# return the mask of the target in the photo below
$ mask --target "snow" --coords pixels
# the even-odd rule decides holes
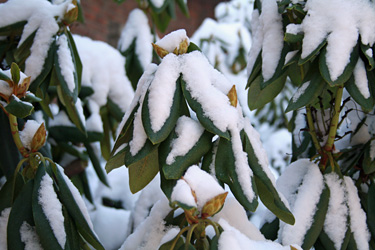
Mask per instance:
[[[161,63],[160,63],[149,88],[149,93],[148,97],[149,99],[148,108],[150,111],[151,129],[155,132],[159,131],[169,116],[170,112],[173,102],[173,96],[175,92],[176,88],[176,82],[180,75],[180,64],[177,56],[171,53],[164,57]]]
[[[306,81],[308,82],[303,83],[303,85],[299,87],[297,91],[295,93],[292,98],[292,102],[294,102],[294,103],[303,95],[310,84],[310,81]]]
[[[200,169],[197,165],[192,165],[194,166],[189,167],[185,174],[184,174],[183,178],[195,193],[197,201],[197,207],[199,212],[207,202],[218,195],[225,193],[225,191],[211,175],[204,171]]]
[[[103,123],[101,117],[98,113],[92,113],[88,118],[86,121],[86,129],[87,131],[103,133]]]
[[[165,243],[170,241],[176,237],[180,230],[180,229],[176,227],[173,227],[169,229],[161,240],[161,241],[158,248],[156,249],[159,249],[161,245],[165,244]]]
[[[106,104],[109,97],[124,113],[129,106],[133,98],[134,94],[130,81],[126,76],[124,65],[125,65],[125,58],[115,49],[109,45],[103,42],[93,40],[87,37],[83,37],[78,35],[73,35],[81,61],[83,66],[82,71],[82,86],[88,86],[94,89],[94,93],[87,98],[94,101],[101,107]]]
[[[187,40],[189,46],[189,38],[187,37],[186,30],[182,29],[180,29],[175,31],[174,31],[166,35],[161,39],[157,42],[155,44],[171,53],[177,48],[178,49],[181,42],[182,42],[185,40]]]
[[[161,8],[166,0],[151,0],[151,2],[153,5],[154,6],[157,8]]]
[[[293,226],[280,221],[280,228],[278,234],[280,239],[283,244],[293,244],[302,245],[306,233],[313,222],[313,217],[316,211],[316,206],[320,200],[320,196],[324,187],[323,177],[317,165],[309,161],[309,159],[299,159],[291,164],[282,174],[277,181],[277,187],[281,193],[283,193],[289,203],[296,222]]]
[[[165,234],[165,225],[164,218],[171,210],[167,199],[164,195],[152,208],[148,217],[137,227],[133,233],[129,236],[119,250],[131,250],[135,249],[139,250],[143,249],[145,250],[154,248],[160,244],[160,242]]]
[[[68,43],[68,39],[65,34],[58,37],[57,42],[56,42],[58,46],[57,55],[59,64],[61,68],[61,73],[64,79],[67,84],[69,91],[73,93],[75,88],[76,88],[76,85],[74,77],[75,68],[73,63],[73,59],[71,53]]]
[[[69,0],[58,5],[51,4],[50,2],[42,0],[31,0],[27,1],[19,0],[12,0],[0,5],[0,16],[2,17],[0,21],[0,27],[2,27],[22,21],[28,21],[24,28],[18,47],[22,46],[23,42],[34,32],[36,31],[33,44],[30,49],[30,54],[25,63],[25,74],[31,77],[32,82],[41,72],[43,68],[43,63],[48,53],[48,49],[53,41],[53,36],[58,32],[59,28],[58,24],[65,13],[71,1]]]
[[[304,32],[303,44],[301,57],[304,58],[312,52],[325,38],[328,41],[326,59],[328,68],[329,68],[331,80],[335,81],[342,73],[349,60],[350,55],[352,48],[356,45],[359,34],[363,44],[372,46],[375,40],[374,29],[375,31],[375,24],[370,20],[374,20],[375,16],[374,6],[371,2],[364,0],[353,2],[349,0],[333,0],[329,1],[319,0],[307,1],[305,8],[307,14],[302,23],[302,28]],[[331,11],[333,9],[336,11]]]
[[[357,193],[357,189],[354,184],[353,180],[349,177],[345,176],[344,181],[346,186],[348,205],[349,209],[350,221],[351,230],[353,233],[354,238],[356,242],[357,248],[360,250],[365,250],[369,249],[369,241],[371,236],[367,227],[366,220],[366,215],[362,208],[361,209],[361,204],[360,199]]]
[[[171,200],[172,202],[176,201],[190,207],[196,207],[197,205],[195,199],[195,198],[192,193],[193,191],[185,180],[181,179],[177,181],[177,182],[173,189],[171,196]]]
[[[370,49],[367,49],[365,53],[366,53],[367,56],[372,57],[373,57],[373,52],[372,48],[368,48]]]
[[[144,70],[152,60],[152,47],[153,37],[148,23],[148,19],[146,15],[141,9],[135,9],[130,12],[127,22],[121,32],[120,38],[118,44],[118,49],[122,52],[126,51],[129,48],[135,38],[135,50],[137,57],[141,64]]]
[[[23,146],[29,150],[31,150],[31,146],[32,140],[35,134],[41,125],[41,124],[34,120],[28,120],[25,124],[23,130],[19,132],[20,138],[23,145]]]
[[[10,87],[8,82],[1,80],[0,81],[0,93],[1,93],[6,96],[8,96],[8,97],[12,95],[13,89]],[[5,70],[0,69],[0,72],[5,75],[9,77],[11,79],[11,69]]]
[[[54,190],[52,178],[46,173],[42,178],[38,192],[38,202],[41,206],[44,213],[60,246],[64,248],[66,240],[66,236],[64,224],[64,217],[62,213],[62,205],[59,200]]]
[[[296,34],[301,33],[302,29],[301,25],[299,24],[290,23],[290,25],[289,23],[286,27],[286,33],[292,34],[294,35],[298,35]]]
[[[65,111],[59,111],[57,115],[54,116],[54,118],[49,120],[49,125],[50,127],[57,126],[62,126],[75,127],[75,126],[70,120],[68,116]]]
[[[77,98],[75,105],[77,112],[79,116],[80,121],[84,124],[85,127],[86,122],[84,113],[82,103],[80,98]]]
[[[325,181],[327,185],[330,190],[330,196],[328,210],[325,218],[324,225],[324,230],[328,236],[333,242],[336,249],[341,249],[342,244],[344,240],[347,229],[347,224],[348,208],[346,204],[345,189],[343,184],[343,180],[335,173],[325,174]]]
[[[223,219],[231,226],[239,231],[245,235],[250,239],[258,241],[262,241],[266,239],[261,233],[258,228],[255,227],[254,224],[249,221],[246,212],[240,203],[233,197],[227,197],[227,198],[221,211],[215,215],[214,214],[213,220],[218,222]]]
[[[132,155],[133,156],[137,154],[142,148],[146,142],[147,140],[147,135],[144,129],[141,117],[142,111],[142,107],[143,105],[141,104],[138,109],[137,111],[134,115],[134,124],[133,137],[131,141],[129,143],[130,147],[130,151]]]
[[[172,146],[171,150],[168,155],[166,161],[167,164],[170,165],[174,163],[176,157],[186,155],[189,151],[197,142],[205,130],[202,125],[198,122],[186,116],[183,116],[178,119],[175,130],[178,137],[172,141]]]
[[[11,213],[11,207],[10,207],[2,210],[0,214],[0,249],[7,249],[7,227],[10,211]]]
[[[42,246],[41,246],[39,238],[36,232],[35,227],[31,226],[30,226],[25,220],[20,228],[21,241],[25,244],[25,250],[43,250]]]
[[[285,59],[285,64],[289,63],[290,60],[297,54],[298,50],[293,50],[295,51],[291,51],[286,54]]]
[[[372,162],[375,158],[375,140],[372,140],[370,143],[370,151],[369,149],[370,154],[369,155]]]
[[[368,81],[366,71],[365,65],[362,59],[360,58],[359,58],[355,67],[353,71],[354,78],[355,82],[355,84],[364,98],[366,99],[370,98],[370,93],[368,85]]]

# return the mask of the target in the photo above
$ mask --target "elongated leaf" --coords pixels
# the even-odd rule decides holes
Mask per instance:
[[[90,143],[86,143],[83,145],[85,145],[87,152],[92,163],[95,171],[100,181],[104,184],[109,187],[109,186],[106,175],[103,168],[102,167],[99,159],[95,152]]]
[[[318,45],[316,49],[312,51],[309,55],[304,58],[301,57],[298,63],[299,65],[303,65],[305,63],[309,61],[312,61],[314,58],[327,43],[326,38],[325,40],[321,42],[322,43]]]
[[[58,242],[55,236],[52,228],[48,219],[47,218],[41,205],[39,202],[39,190],[41,187],[41,182],[43,177],[47,174],[44,166],[40,165],[35,176],[35,180],[32,197],[32,204],[33,216],[35,223],[37,233],[40,237],[40,241],[44,249],[49,250],[49,249],[54,250],[62,250],[62,248]]]
[[[262,62],[262,51],[260,51],[257,57],[251,72],[247,82],[246,88],[249,88],[254,81],[258,78],[261,72]]]
[[[31,103],[22,101],[19,99],[18,98],[16,99],[13,98],[10,102],[5,108],[5,110],[11,114],[19,118],[23,118],[29,116],[32,112],[34,109],[33,105]]]
[[[25,222],[32,226],[34,225],[33,215],[32,208],[32,197],[34,181],[30,179],[23,187],[20,193],[13,204],[11,212],[9,216],[7,231],[7,239],[8,249],[21,250],[25,249],[25,244],[22,242],[21,237],[20,229],[23,223]]]
[[[24,27],[27,22],[28,21],[22,21],[6,26],[0,27],[0,36],[14,36],[21,35]]]
[[[182,94],[180,77],[176,82],[176,87],[175,92],[173,98],[173,102],[171,107],[169,116],[166,120],[162,127],[157,132],[153,131],[151,122],[149,106],[149,92],[146,93],[142,108],[142,120],[145,131],[148,137],[153,144],[157,144],[165,140],[172,131],[173,130],[180,115],[180,109],[185,101]]]
[[[136,38],[135,37],[131,44],[127,49],[126,51],[121,52],[125,57],[126,60],[125,67],[126,72],[127,76],[131,82],[133,89],[136,89],[138,81],[143,73],[144,70],[136,52]]]
[[[187,4],[188,3],[184,0],[176,0],[176,1],[178,5],[181,10],[182,13],[187,17],[191,16],[189,14],[189,10]]]
[[[167,164],[166,161],[163,161],[161,166],[165,175],[166,179],[179,179],[183,174],[188,167],[199,162],[202,157],[210,150],[211,146],[212,134],[206,131],[205,130],[196,143],[185,155],[181,156],[177,156],[174,161],[171,165]],[[174,131],[174,134],[168,138],[169,149],[172,149],[173,141],[177,136]],[[167,151],[170,152],[170,150]]]
[[[17,172],[17,177],[13,179],[13,176],[9,177],[5,184],[1,187],[0,192],[0,214],[6,208],[7,208],[11,207],[14,201],[17,197],[21,190],[24,185],[23,177],[19,174]]]
[[[77,143],[84,142],[88,143],[98,141],[102,140],[103,134],[99,132],[87,132],[87,135],[84,134],[79,130],[75,127],[69,126],[54,126],[49,128],[49,132],[51,136],[55,139],[59,141],[65,142],[69,142]]]
[[[321,93],[323,90],[326,84],[322,77],[321,78],[320,74],[315,74],[313,78],[309,81],[305,82],[302,86],[300,86],[291,99],[289,103],[285,112],[289,112],[290,111],[295,110],[313,103]]]
[[[11,66],[11,71],[12,81],[15,83],[13,84],[18,84],[20,80],[20,69],[16,63],[12,63]]]
[[[319,236],[319,240],[322,245],[323,248],[324,246],[324,249],[336,249],[334,243],[329,237],[324,230],[322,230]],[[342,244],[340,249],[343,250],[347,249],[348,244],[350,239],[350,228],[348,228],[345,235],[344,240]]]
[[[25,39],[23,43],[19,46],[17,48],[14,54],[14,57],[17,63],[21,66],[22,66],[27,58],[30,54],[30,49],[33,44],[36,31],[34,31],[29,37]]]
[[[109,159],[106,164],[105,169],[107,173],[107,174],[113,170],[120,167],[124,165],[124,160],[126,151],[125,148],[123,148]]]
[[[280,93],[283,88],[285,84],[286,77],[286,73],[283,74],[283,75],[271,84],[270,84],[266,87],[263,89],[261,89],[262,80],[262,76],[258,76],[251,85],[248,91],[248,104],[250,109],[252,110],[257,109],[262,107],[266,104],[271,101]]]
[[[322,192],[320,199],[317,205],[317,209],[313,218],[313,222],[311,226],[306,233],[304,239],[302,246],[303,249],[310,249],[318,238],[320,233],[321,232],[324,225],[324,222],[328,207],[330,195],[330,191],[328,187],[326,185]]]
[[[331,87],[332,86],[335,86],[343,84],[347,81],[349,80],[355,67],[359,57],[359,52],[358,43],[353,49],[353,50],[350,56],[350,60],[348,64],[346,66],[342,74],[335,80],[331,80],[331,77],[327,63],[326,58],[327,51],[326,47],[322,49],[321,54],[319,57],[319,66],[320,72],[325,81],[329,83]]]
[[[67,241],[66,242],[65,249],[68,250],[80,250],[80,240],[81,240],[74,222],[67,211],[68,210],[64,207],[63,206],[64,222],[65,230],[67,235],[66,239]]]
[[[74,77],[78,86],[78,92],[80,92],[81,88],[82,68],[82,63],[80,58],[78,52],[77,48],[71,33],[69,30],[70,29],[65,29],[65,31],[64,32],[68,39],[68,45],[71,53],[74,66],[75,70],[73,73],[74,73]]]
[[[154,146],[151,152],[141,159],[127,166],[129,170],[129,184],[131,192],[135,193],[139,191],[145,187],[156,175],[159,171],[158,151],[158,147]]]
[[[228,131],[222,131],[214,125],[213,121],[210,120],[204,113],[204,111],[200,103],[192,97],[190,92],[187,89],[186,82],[183,80],[181,80],[182,87],[183,93],[185,98],[191,108],[196,114],[200,122],[205,129],[214,134],[216,134],[227,139],[231,138],[230,137]]]
[[[259,196],[264,205],[280,219],[289,224],[293,225],[295,222],[294,216],[286,206],[279,195],[273,182],[270,180],[262,166],[258,163],[260,162],[248,137],[248,135],[244,134],[244,147],[248,157],[248,161],[253,172],[255,181]]]
[[[159,13],[157,13],[153,11],[151,13],[151,17],[153,22],[159,30],[163,33],[165,32],[171,20],[171,18],[167,10],[164,10]],[[165,1],[166,4],[169,1]]]
[[[367,221],[368,227],[373,237],[375,236],[375,183],[371,183],[371,184],[368,191],[367,208]]]
[[[352,75],[346,83],[345,86],[346,89],[352,98],[366,111],[371,111],[374,105],[374,98],[371,94],[369,98],[365,98],[361,92],[359,90],[355,82],[354,76]],[[367,75],[369,83],[375,79],[373,79],[373,75],[372,73],[368,73]]]
[[[68,211],[70,216],[71,216],[75,223],[79,232],[85,240],[89,243],[96,249],[100,250],[104,250],[104,248],[98,239],[96,235],[83,214],[81,209],[78,203],[66,181],[63,175],[58,167],[54,168],[54,173],[56,177],[58,183],[59,189],[58,195],[64,205]]]
[[[244,191],[238,179],[238,175],[236,171],[235,160],[234,154],[231,141],[221,138],[220,139],[215,160],[215,170],[217,178],[221,181],[227,184],[236,198],[246,210],[255,211],[258,204],[257,195],[257,190],[255,182],[253,177],[251,176],[248,177],[252,184],[252,188],[254,193],[254,197],[251,201],[244,193]]]
[[[285,33],[284,37],[284,41],[289,43],[293,43],[302,42],[304,35],[305,34],[299,33],[297,34]]]

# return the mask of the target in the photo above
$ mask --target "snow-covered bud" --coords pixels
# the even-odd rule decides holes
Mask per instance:
[[[17,65],[13,62],[11,69],[3,71],[0,68],[0,97],[1,97],[7,102],[9,102],[11,96],[13,95],[19,98],[25,97],[27,92],[30,85],[30,78],[32,78],[25,75],[25,74],[21,72]]]
[[[77,20],[78,16],[78,9],[77,0],[73,0],[70,4],[68,4],[66,12],[64,15],[63,20],[63,22],[65,25],[69,25]]]
[[[189,39],[186,34],[186,31],[183,29],[181,29],[170,33],[154,44],[152,44],[155,51],[161,58],[165,57],[168,53],[173,53],[177,55],[185,54],[187,52],[189,44],[190,44]]]
[[[25,125],[22,131],[20,131],[20,138],[23,145],[28,151],[32,152],[36,152],[44,145],[46,141],[47,134],[44,123],[45,122],[41,123],[41,124],[33,120],[28,120],[25,124]]]

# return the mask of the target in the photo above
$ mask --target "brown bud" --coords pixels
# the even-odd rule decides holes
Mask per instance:
[[[230,101],[230,104],[235,107],[237,107],[237,102],[238,102],[236,90],[235,86],[234,84],[230,90],[227,95]]]
[[[44,145],[46,141],[46,137],[47,135],[44,123],[42,123],[39,127],[37,131],[35,133],[32,139],[30,146],[31,148],[29,149],[33,152],[35,152],[37,151]]]
[[[71,4],[72,4],[75,6],[71,8],[70,7],[69,11],[64,14],[63,21],[65,25],[69,25],[77,20],[78,16],[78,9],[77,0],[73,0]]]
[[[19,84],[14,87],[15,94],[18,98],[22,98],[22,97],[26,96],[26,92],[27,92],[30,85],[30,81],[31,77],[30,76],[25,78],[24,78],[23,82]]]
[[[228,193],[229,192],[225,192],[216,196],[208,201],[206,203],[203,207],[201,212],[201,216],[202,218],[206,218],[212,216],[218,212],[220,211],[223,206]]]
[[[189,224],[195,224],[199,222],[198,216],[198,212],[196,207],[192,208],[188,210],[184,210],[185,215],[186,219],[187,220]]]
[[[169,55],[169,52],[161,47],[153,43],[152,44],[152,45],[155,51],[158,55],[160,58],[164,58],[168,53]]]
[[[184,39],[179,45],[178,53],[179,55],[184,54],[187,52],[188,48],[188,40],[186,39]]]

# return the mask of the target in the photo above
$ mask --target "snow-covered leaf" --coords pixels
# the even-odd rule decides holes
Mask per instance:
[[[252,145],[251,141],[246,133],[243,132],[243,142],[250,166],[254,174],[254,178],[260,199],[264,205],[280,219],[289,224],[294,224],[295,220],[294,217],[283,200],[280,196],[276,189],[275,185],[275,181],[271,181],[270,178],[265,171],[264,167],[269,167],[267,166],[262,166],[260,163],[261,161],[256,154],[254,147],[260,145]]]
[[[8,221],[7,234],[7,241],[9,249],[20,250],[25,248],[25,244],[22,242],[21,238],[20,229],[23,223],[26,222],[31,225],[34,225],[34,222],[32,208],[32,194],[33,190],[34,180],[29,180],[23,187],[21,191],[15,200],[12,206],[12,209],[10,213]]]
[[[315,56],[317,56],[322,48],[327,44],[327,41],[325,40],[323,40],[311,53],[303,58],[302,59],[302,55],[298,63],[300,65],[302,65],[309,61],[313,61],[315,58]]]
[[[324,88],[326,84],[322,77],[321,77],[319,73],[315,74],[313,74],[312,78],[301,85],[294,94],[287,107],[285,111],[286,112],[299,109],[300,108],[308,105],[311,104],[316,101],[318,96],[320,95]]]
[[[251,211],[255,211],[258,204],[257,196],[257,192],[255,182],[253,176],[246,176],[245,178],[250,180],[252,185],[252,190],[242,190],[245,188],[240,183],[238,174],[236,170],[235,158],[232,146],[232,142],[224,138],[220,138],[215,160],[215,170],[217,178],[221,181],[227,184],[236,198],[241,204],[244,208]],[[252,193],[254,197],[251,200],[249,196],[244,193]]]
[[[374,69],[375,65],[375,61],[373,53],[374,53],[373,48],[368,45],[365,45],[361,43],[360,45],[361,49],[362,55],[364,55],[367,60],[366,67],[367,65],[366,69],[369,71],[372,71]]]
[[[319,66],[320,72],[325,81],[329,83],[331,86],[335,86],[343,84],[350,78],[357,63],[359,56],[359,48],[358,43],[354,48],[353,46],[352,52],[350,55],[349,61],[345,67],[342,74],[339,76],[334,80],[331,79],[331,72],[332,70],[328,67],[327,62],[327,47],[323,48],[320,55],[319,56]]]
[[[222,131],[214,125],[213,121],[208,118],[204,113],[204,111],[201,104],[196,100],[192,97],[191,93],[187,89],[186,83],[183,79],[181,82],[182,84],[182,88],[184,96],[190,107],[195,111],[200,122],[205,128],[205,129],[214,134],[216,134],[227,139],[229,139],[229,132],[227,131]]]
[[[249,90],[248,91],[248,104],[250,109],[252,110],[257,109],[262,107],[266,104],[274,99],[282,90],[285,84],[285,82],[287,74],[285,73],[282,75],[277,79],[273,82],[262,89],[261,85],[263,81],[262,76],[260,75],[256,78],[250,86]]]
[[[46,216],[47,208],[40,203],[42,199],[44,204],[50,203],[50,209],[53,207],[54,209],[58,201],[56,194],[54,193],[52,181],[51,177],[49,177],[46,171],[44,166],[40,165],[36,173],[35,180],[32,197],[32,207],[33,217],[35,222],[36,230],[40,238],[41,243],[44,249],[52,249],[61,250],[63,249],[61,236],[65,234],[63,223],[63,218],[62,211],[57,210],[49,210],[50,216],[54,216],[54,223],[56,227],[53,227],[51,224],[50,218]],[[44,201],[41,195],[41,189],[44,194]],[[56,228],[61,222],[62,228]],[[60,220],[62,216],[62,221]],[[45,198],[48,197],[48,200]]]
[[[74,186],[61,170],[63,169],[58,166],[52,168],[56,178],[59,188],[58,196],[61,200],[69,213],[69,214],[74,221],[77,228],[82,237],[94,247],[99,250],[100,249],[104,250],[104,249],[93,230],[93,227],[83,200],[75,186]]]
[[[260,51],[256,59],[253,67],[248,79],[247,83],[246,88],[249,88],[256,79],[258,78],[261,71],[262,63],[262,55],[261,51]]]
[[[152,127],[152,123],[151,116],[155,116],[155,114],[150,114],[151,111],[149,107],[150,105],[149,101],[149,97],[150,89],[146,94],[142,107],[142,120],[145,131],[148,137],[153,144],[158,144],[166,139],[173,129],[177,121],[180,116],[181,110],[188,110],[182,108],[186,105],[183,96],[181,88],[180,79],[176,80],[176,86],[175,91],[173,95],[173,100],[169,115],[162,126],[158,131],[154,131]],[[154,112],[160,112],[160,109],[153,109]]]
[[[134,39],[130,46],[123,52],[121,53],[125,56],[126,60],[125,69],[128,77],[131,82],[134,89],[136,89],[136,88],[138,81],[142,74],[144,70],[143,68],[136,52],[136,43],[137,45],[136,39],[138,38],[134,38]]]
[[[28,22],[26,21],[18,21],[20,22],[16,22],[16,23],[1,27],[0,28],[0,36],[10,36],[15,35],[13,36],[20,35],[21,35],[25,25]]]
[[[352,75],[346,83],[345,86],[346,90],[348,91],[350,95],[365,111],[371,111],[374,105],[374,99],[373,95],[367,96],[365,97],[358,87],[358,86],[355,81],[355,77]],[[371,84],[375,79],[373,72],[369,71],[366,71],[367,81]]]

